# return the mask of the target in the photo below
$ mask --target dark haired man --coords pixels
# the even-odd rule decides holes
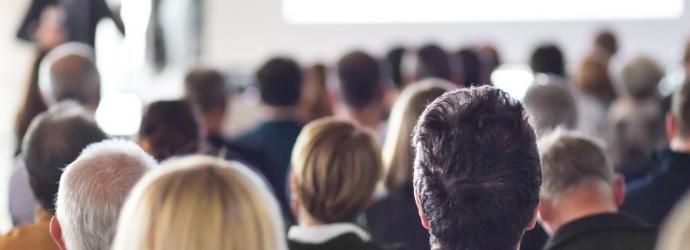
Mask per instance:
[[[302,126],[297,117],[297,106],[302,88],[303,77],[301,68],[293,59],[278,57],[270,60],[261,66],[256,73],[257,87],[269,118],[245,134],[238,137],[235,142],[242,147],[252,151],[260,152],[264,159],[262,168],[266,177],[271,184],[286,216],[290,217],[287,194],[287,181],[292,149],[297,137],[301,130]]]
[[[492,87],[476,87],[448,92],[430,104],[419,119],[413,138],[416,155],[414,167],[414,189],[422,225],[430,231],[433,250],[514,250],[519,247],[522,234],[536,225],[536,212],[541,181],[540,164],[534,133],[528,122],[522,105],[502,91]]]
[[[386,108],[385,95],[385,88],[381,68],[378,61],[371,56],[361,51],[355,51],[347,54],[340,59],[337,65],[337,72],[340,84],[340,90],[342,98],[347,110],[347,116],[359,124],[374,131],[380,131],[380,128]]]
[[[565,65],[565,61],[564,56],[560,48],[554,44],[544,44],[537,47],[533,52],[530,59],[530,66],[534,73],[541,73],[562,78],[566,78]]]
[[[55,211],[54,199],[57,193],[62,169],[77,158],[81,151],[90,144],[104,140],[108,137],[98,126],[88,112],[78,105],[72,102],[64,102],[55,105],[35,118],[28,129],[22,148],[23,160],[27,170],[32,191],[38,203],[35,218],[35,223],[17,227],[4,235],[0,236],[0,249],[59,249],[49,234],[49,222]]]
[[[651,223],[657,225],[661,224],[674,206],[690,188],[690,155],[690,80],[686,80],[680,88],[673,95],[670,113],[666,116],[666,131],[670,144],[670,150],[660,155],[660,165],[657,169],[660,173],[656,174],[649,182],[628,192],[626,202],[622,205],[622,210],[639,216]]]

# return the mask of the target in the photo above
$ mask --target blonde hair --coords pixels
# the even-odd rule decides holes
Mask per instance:
[[[297,139],[292,155],[292,171],[291,182],[294,200],[313,218],[323,223],[347,222],[352,220],[367,207],[371,199],[373,192],[382,172],[381,160],[378,143],[373,135],[350,122],[331,118],[321,118],[306,125]]]
[[[414,154],[411,145],[412,133],[419,117],[429,103],[447,91],[455,88],[452,83],[439,79],[429,79],[417,83],[413,83],[404,89],[394,104],[391,113],[389,120],[389,126],[382,153],[384,170],[385,170],[384,185],[388,192],[397,193],[412,185],[413,158]]]
[[[661,250],[682,250],[687,249],[690,244],[690,238],[687,236],[690,235],[690,195],[686,195],[675,207],[661,229],[657,243],[656,249]]]
[[[228,162],[204,156],[193,156],[164,162],[160,168],[146,175],[134,188],[123,209],[119,222],[118,232],[114,241],[113,250],[181,250],[185,249],[242,250],[282,250],[286,249],[282,222],[276,202],[260,179],[245,167],[235,162]]]

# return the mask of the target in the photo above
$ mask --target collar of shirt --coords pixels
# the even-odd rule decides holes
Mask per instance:
[[[351,223],[334,223],[332,224],[313,226],[293,226],[289,229],[287,237],[291,240],[303,243],[314,244],[320,244],[347,233],[353,233],[360,237],[364,241],[370,241],[370,235],[362,229],[356,225]]]

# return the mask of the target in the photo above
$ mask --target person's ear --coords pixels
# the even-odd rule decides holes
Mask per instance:
[[[539,202],[539,204],[535,208],[533,213],[532,218],[528,224],[527,225],[525,229],[527,231],[534,229],[536,226],[537,220],[539,216],[539,210],[541,202]]]
[[[420,218],[422,226],[426,229],[429,230],[430,228],[430,223],[428,219],[424,213],[417,189],[415,187],[414,190],[414,196],[416,205],[418,210],[418,214]]]
[[[676,135],[676,125],[677,127],[676,121],[673,115],[669,112],[666,116],[665,123],[666,131],[666,135],[669,141],[673,140],[673,139]]]
[[[625,178],[622,174],[617,174],[614,181],[613,186],[612,188],[614,201],[617,207],[619,207],[623,204],[625,197],[625,190],[626,192],[625,183]]]
[[[553,219],[555,215],[551,205],[548,200],[542,197],[540,197],[540,201],[537,207],[537,217],[545,231],[549,234],[552,234],[550,223]]]
[[[61,228],[58,220],[56,216],[52,216],[49,226],[49,231],[52,238],[60,250],[66,250],[66,248],[63,240]]]

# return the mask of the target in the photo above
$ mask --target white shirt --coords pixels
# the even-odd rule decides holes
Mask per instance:
[[[319,244],[324,243],[343,234],[351,233],[355,234],[365,241],[370,241],[370,235],[362,229],[356,225],[351,223],[335,223],[331,224],[314,226],[299,226],[299,225],[290,227],[287,237],[290,240],[302,243],[313,244]]]

